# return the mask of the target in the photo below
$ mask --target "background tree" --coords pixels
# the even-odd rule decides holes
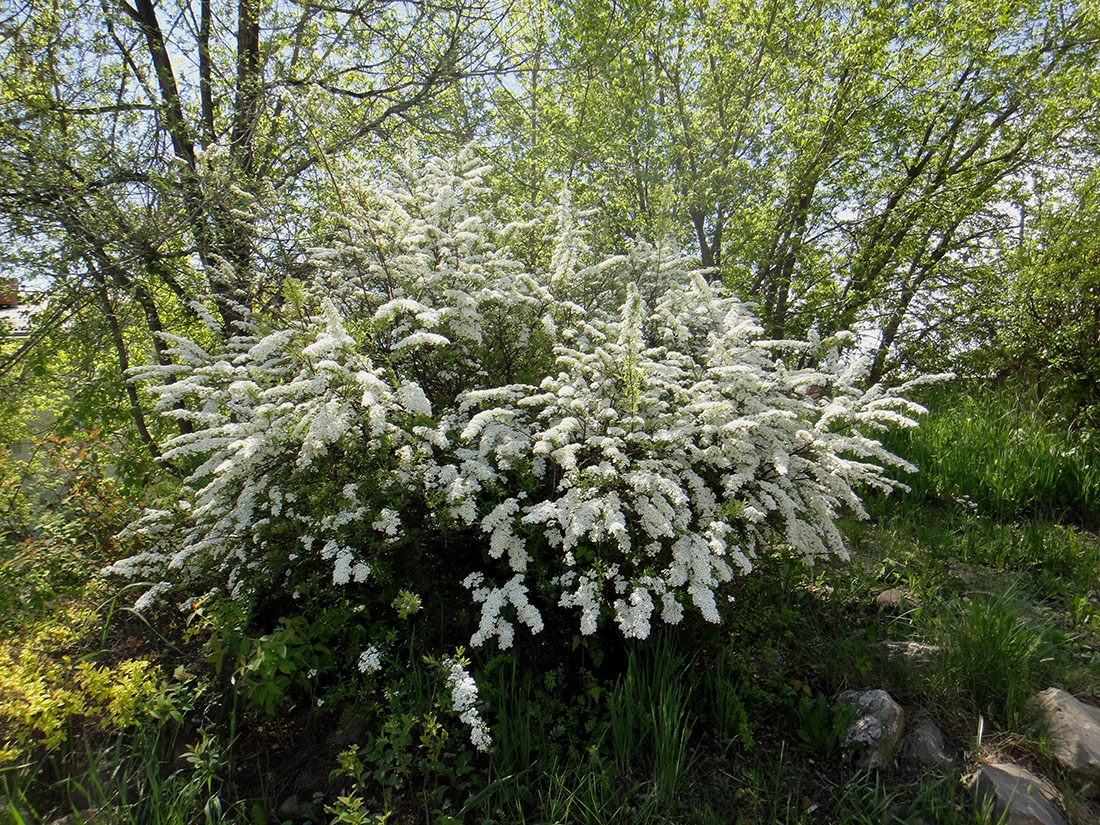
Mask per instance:
[[[387,153],[395,135],[410,130],[437,142],[463,141],[470,131],[460,82],[491,70],[501,12],[489,2],[393,4],[349,3],[170,2],[105,0],[100,5],[68,2],[27,4],[12,10],[4,20],[0,65],[0,231],[5,234],[8,270],[49,285],[51,311],[41,318],[40,328],[80,315],[91,323],[93,340],[111,342],[114,380],[148,351],[165,363],[167,349],[157,333],[205,318],[212,309],[220,337],[237,335],[256,309],[273,309],[281,300],[281,281],[303,267],[303,248],[317,231],[314,206],[329,197],[341,164],[353,153],[359,166]],[[135,387],[122,383],[136,428],[152,454],[158,452]]]
[[[651,235],[670,232],[757,307],[774,337],[860,326],[882,330],[872,345],[874,381],[898,366],[922,364],[967,342],[972,326],[947,340],[987,297],[993,251],[1012,241],[1016,218],[1011,207],[1033,171],[1055,162],[1065,140],[1096,105],[1085,90],[1100,44],[1096,20],[1085,4],[1054,2],[984,4],[813,2],[628,2],[611,6],[580,1],[544,16],[536,70],[516,77],[522,92],[510,88],[499,108],[507,135],[527,121],[531,139],[513,141],[511,167],[523,178],[532,165],[544,164],[536,181],[568,180],[583,204],[594,207],[593,234],[604,239],[631,230]]]

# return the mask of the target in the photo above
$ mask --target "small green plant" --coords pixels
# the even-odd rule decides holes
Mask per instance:
[[[814,698],[810,693],[802,692],[799,697],[797,709],[799,724],[797,731],[798,737],[811,752],[824,759],[832,759],[848,750],[848,746],[844,742],[844,735],[855,718],[858,711],[854,706],[843,703],[835,703],[829,700],[824,693],[818,692]]]
[[[1069,599],[1067,605],[1067,612],[1069,620],[1073,626],[1088,627],[1100,629],[1100,610],[1089,596],[1084,594],[1076,594]]]
[[[245,631],[245,613],[236,605],[229,602],[220,602],[213,606],[195,605],[190,620],[196,627],[204,625],[209,632],[206,647],[207,658],[217,674],[228,673],[230,682],[235,686],[249,708],[270,718],[293,701],[296,687],[302,695],[309,690],[309,672],[315,672],[330,650],[312,638],[309,624],[303,616],[283,617],[275,629],[255,638]]]
[[[370,772],[359,756],[359,747],[354,745],[341,753],[338,759],[339,766],[334,773],[350,781],[351,787],[348,792],[339,796],[333,804],[325,807],[325,812],[332,816],[331,823],[335,825],[384,825],[390,818],[389,812],[375,813],[369,810],[360,790],[367,782]]]
[[[721,743],[738,742],[743,749],[749,750],[754,746],[753,726],[748,709],[742,695],[748,688],[747,677],[720,663],[709,677],[709,688],[711,703],[711,715],[709,719],[715,739]]]
[[[1021,719],[1027,700],[1035,688],[1046,643],[1043,633],[1024,617],[1021,606],[1011,592],[998,597],[975,596],[968,601],[959,601],[950,607],[941,621],[943,654],[940,663],[933,676],[934,683],[949,700],[962,700],[974,710],[1010,725]]]

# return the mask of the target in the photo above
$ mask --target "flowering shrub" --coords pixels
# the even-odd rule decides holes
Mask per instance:
[[[717,623],[724,584],[750,571],[760,549],[782,542],[808,560],[846,552],[833,520],[843,508],[860,514],[859,487],[894,488],[883,467],[904,465],[874,438],[888,426],[912,426],[904,391],[859,387],[865,364],[844,354],[849,337],[804,342],[769,341],[744,305],[665,249],[638,242],[624,256],[591,263],[566,197],[543,225],[507,224],[493,216],[468,157],[422,163],[411,152],[404,167],[375,190],[353,186],[332,247],[314,252],[315,277],[291,295],[302,319],[233,340],[218,351],[170,337],[174,367],[149,367],[135,376],[158,394],[161,413],[190,421],[193,430],[169,443],[164,457],[195,466],[178,504],[148,513],[132,527],[147,549],[111,569],[157,582],[142,603],[175,586],[195,597],[213,589],[240,600],[348,588],[376,606],[393,603],[411,558],[427,560],[436,575],[461,579],[481,613],[469,642],[510,647],[518,624],[537,634],[555,610],[574,611],[583,635],[612,620],[626,637],[646,638],[656,620],[676,625],[690,609]],[[527,272],[509,254],[510,239],[544,231],[554,241],[548,266]],[[461,570],[443,540],[455,534],[480,536],[481,563]],[[487,743],[465,677],[452,672],[455,709]],[[375,671],[379,653],[373,646],[359,660],[363,672]]]

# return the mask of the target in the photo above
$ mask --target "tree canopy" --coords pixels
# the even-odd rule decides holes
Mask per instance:
[[[1087,172],[1097,161],[1099,15],[1092,0],[980,3],[963,0],[696,0],[547,3],[541,0],[386,3],[104,1],[100,4],[28,2],[7,10],[0,49],[0,224],[7,272],[49,293],[31,341],[5,355],[5,374],[26,370],[37,342],[55,352],[65,340],[74,357],[108,341],[112,363],[83,359],[106,393],[124,395],[129,430],[156,456],[164,426],[147,420],[151,400],[122,375],[144,360],[172,363],[163,334],[203,330],[224,340],[276,321],[287,308],[287,285],[310,277],[309,249],[340,236],[339,214],[352,210],[348,176],[386,171],[411,135],[427,154],[473,145],[489,166],[488,193],[521,223],[565,196],[575,207],[576,229],[596,252],[609,253],[636,239],[669,242],[752,305],[773,339],[855,329],[873,360],[869,381],[945,367],[997,370],[1058,361],[1037,338],[1053,313],[1090,293],[1093,263],[1065,237],[1094,211]],[[531,234],[518,254],[529,267],[552,252],[548,237]],[[1011,342],[999,333],[1002,317],[1019,323]],[[1040,298],[1055,271],[1059,298]]]

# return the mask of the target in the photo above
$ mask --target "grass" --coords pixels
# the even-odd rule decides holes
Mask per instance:
[[[18,825],[50,821],[51,816],[65,815],[71,823],[109,822],[119,825],[181,825],[188,823],[214,824],[234,819],[222,800],[221,755],[215,741],[206,737],[180,751],[182,758],[175,758],[177,741],[162,729],[145,728],[133,736],[121,736],[95,750],[87,743],[77,771],[62,774],[55,765],[42,764],[40,775],[18,773],[10,769],[0,775],[0,790],[6,803],[0,807],[0,820]],[[42,799],[53,801],[44,806]]]
[[[401,805],[399,793],[390,802],[409,822],[742,823],[990,823],[988,814],[973,809],[957,781],[967,766],[987,751],[1030,762],[1042,758],[1041,744],[1025,711],[1031,692],[1053,684],[1083,686],[1098,673],[1100,638],[1084,588],[1094,579],[1093,536],[1075,527],[993,524],[963,509],[951,516],[916,509],[867,525],[849,525],[854,561],[756,583],[742,593],[720,629],[702,628],[694,651],[672,636],[630,649],[618,676],[590,674],[585,684],[567,674],[533,673],[515,655],[502,658],[481,685],[497,746],[484,771],[444,780],[458,804],[445,810]],[[147,729],[122,734],[80,759],[68,756],[68,776],[6,770],[3,778],[7,809],[0,822],[36,822],[76,810],[109,809],[118,822],[270,822],[282,798],[271,789],[252,800],[230,781],[224,725],[191,742],[187,730]],[[954,745],[956,765],[930,773],[903,760],[882,775],[852,772],[840,747],[831,695],[846,686],[886,686],[909,712],[935,717]],[[883,639],[914,639],[942,647],[940,659],[928,664],[897,662],[881,652]],[[319,817],[318,821],[383,821],[370,802],[375,781],[366,772],[360,781],[361,807]],[[901,585],[920,598],[919,607],[897,615],[874,607],[875,591]],[[1027,549],[1037,547],[1064,564],[1047,580],[1036,576]],[[1074,800],[1073,823],[1083,825],[1097,812],[1087,800]],[[972,535],[966,560],[950,557],[947,547]],[[986,725],[982,743],[975,742],[979,717]]]
[[[1026,704],[1042,682],[1042,663],[1053,661],[1050,635],[1026,617],[1024,606],[1013,592],[994,595],[978,594],[947,606],[935,619],[941,626],[935,636],[942,643],[943,653],[931,679],[945,704],[961,702],[971,711],[999,721],[1009,728],[1018,728],[1024,720]]]
[[[143,622],[117,609],[89,574],[110,550],[106,527],[90,524],[97,548],[80,546],[80,532],[49,522],[34,544],[8,548],[0,573],[8,587],[0,654],[35,651],[13,688],[10,668],[0,713],[17,721],[16,700],[52,673],[44,696],[78,696],[81,710],[62,717],[63,739],[49,744],[35,732],[18,759],[0,767],[0,823],[76,822],[272,823],[289,793],[320,800],[300,821],[360,823],[610,823],[677,824],[996,825],[988,810],[975,809],[959,780],[986,755],[1049,768],[1041,730],[1028,713],[1029,696],[1053,684],[1100,704],[1100,540],[1088,509],[1097,505],[1096,462],[1081,448],[1088,440],[1063,434],[1003,389],[974,397],[943,396],[922,430],[896,442],[895,448],[923,467],[910,497],[870,501],[871,521],[842,523],[853,559],[808,570],[780,554],[759,560],[757,574],[737,582],[721,626],[690,620],[684,628],[617,650],[598,639],[577,639],[567,661],[540,654],[537,640],[507,654],[478,652],[469,666],[478,677],[481,711],[492,727],[494,750],[488,757],[475,754],[448,713],[436,662],[409,659],[382,694],[334,684],[324,693],[299,695],[288,685],[276,715],[236,697],[247,687],[225,668],[220,686],[201,696],[195,688],[209,676],[197,630]],[[883,687],[902,703],[910,719],[933,718],[945,732],[954,762],[934,769],[916,763],[902,752],[888,771],[856,772],[841,741],[847,718],[833,699],[842,688]],[[163,684],[154,693],[176,712],[109,725],[106,707],[130,688],[124,680],[75,681],[73,663],[83,659],[112,674],[129,655],[157,661]],[[1100,822],[1097,803],[1068,792],[1065,806],[1072,825]],[[885,641],[916,641],[939,649],[927,662],[889,654]],[[877,607],[874,596],[897,587],[914,597],[897,611]],[[275,632],[266,635],[276,669],[296,666]],[[266,768],[256,758],[262,751],[274,754]],[[334,735],[347,727],[354,732],[335,744]],[[14,563],[32,552],[39,564]],[[168,678],[178,664],[185,676]]]
[[[922,400],[932,411],[916,430],[891,434],[886,443],[921,469],[909,482],[916,501],[955,502],[997,519],[1050,518],[1083,521],[1095,527],[1100,508],[1100,441],[1093,432],[1071,433],[1055,419],[1048,418],[1037,401],[1027,396],[1019,386],[978,386],[941,388]]]

